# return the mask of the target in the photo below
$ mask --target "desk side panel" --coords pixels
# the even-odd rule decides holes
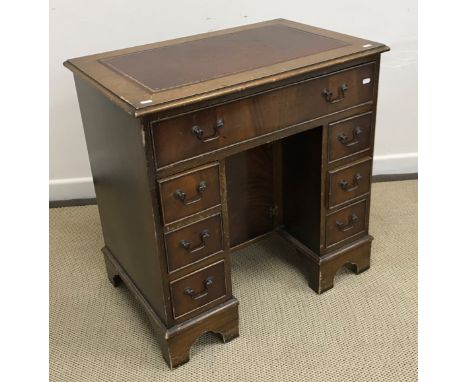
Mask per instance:
[[[157,250],[158,246],[151,195],[150,172],[147,163],[145,151],[150,149],[150,145],[146,146],[143,126],[140,121],[125,112],[87,83],[75,76],[75,81],[80,107],[101,221],[105,244],[162,320],[167,323],[160,259]]]

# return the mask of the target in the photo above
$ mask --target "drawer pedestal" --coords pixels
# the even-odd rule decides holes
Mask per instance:
[[[122,281],[134,296],[141,304],[149,318],[163,355],[170,368],[175,368],[189,361],[190,357],[190,349],[197,339],[203,334],[208,332],[212,332],[218,335],[223,342],[225,343],[239,336],[239,328],[238,301],[233,298],[181,324],[170,327],[166,326],[152,308],[150,304],[125,271],[119,264],[109,249],[105,246],[102,250],[107,271],[108,277],[114,287],[118,287]]]
[[[340,248],[323,256],[310,256],[312,273],[309,281],[309,285],[316,293],[320,294],[332,288],[334,284],[334,278],[337,272],[344,266],[350,268],[355,274],[359,274],[370,268],[371,243],[372,237],[368,236],[348,246]]]

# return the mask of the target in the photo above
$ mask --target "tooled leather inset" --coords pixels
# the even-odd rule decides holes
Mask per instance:
[[[288,61],[301,57],[315,54],[349,45],[348,43],[284,25],[269,25],[261,27],[191,41],[108,58],[99,61],[102,63],[153,92],[184,86]]]

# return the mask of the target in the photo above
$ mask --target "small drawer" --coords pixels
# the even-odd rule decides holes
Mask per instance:
[[[326,219],[326,248],[339,244],[343,240],[356,236],[359,236],[366,233],[367,228],[367,219],[368,215],[367,210],[367,199],[359,202],[329,215]]]
[[[199,221],[169,233],[165,235],[166,254],[168,265],[168,271],[171,272],[219,252],[223,250],[222,233],[222,229],[221,214],[216,215]]]
[[[341,204],[361,196],[369,192],[371,176],[371,158],[363,162],[360,162],[328,172],[329,184],[328,208],[333,208]]]
[[[328,157],[329,163],[347,157],[370,150],[371,133],[372,125],[372,113],[369,113],[329,124],[328,135]]]
[[[170,164],[188,159],[273,132],[284,128],[369,102],[373,101],[375,64],[368,63],[328,74],[327,74],[259,94],[251,97],[160,121],[151,121],[151,126],[157,167],[161,168]]]
[[[160,193],[164,223],[167,224],[220,204],[219,171],[219,164],[213,164],[205,167],[198,168],[190,172],[159,181]]]
[[[172,299],[173,312],[175,320],[181,316],[203,307],[213,301],[226,297],[227,290],[225,277],[224,260],[170,283],[170,291]]]

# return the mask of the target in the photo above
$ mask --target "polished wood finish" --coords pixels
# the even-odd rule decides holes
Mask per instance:
[[[171,294],[173,303],[173,310],[174,318],[178,318],[183,315],[196,310],[200,310],[215,300],[226,300],[229,296],[226,295],[227,291],[224,268],[225,268],[224,260],[210,266],[183,277],[170,283]]]
[[[313,271],[317,276],[310,279],[310,287],[315,291],[320,294],[332,288],[334,283],[334,278],[338,270],[344,266],[349,267],[355,274],[359,274],[369,269],[370,265],[371,242],[373,238],[365,238],[364,240],[353,243],[353,245],[348,247],[342,248],[325,256],[319,258],[313,257],[312,267]]]
[[[228,214],[230,222],[230,243],[233,248],[240,244],[274,229],[274,215],[276,206],[273,191],[274,182],[272,145],[264,145],[226,158],[226,169],[228,204]]]
[[[267,92],[257,96],[219,106],[159,122],[152,122],[157,165],[161,167],[197,156],[209,151],[213,151],[293,125],[301,123],[331,113],[371,101],[374,93],[374,69],[373,64],[365,64],[354,68],[323,76]],[[332,97],[341,97],[334,101],[328,101],[322,92],[327,88],[336,95]],[[343,84],[347,84],[347,89],[343,96],[339,95],[339,89]],[[203,139],[194,132],[194,128],[199,128],[203,133]],[[368,83],[362,83],[366,79],[373,79]],[[177,146],[177,150],[172,149]]]
[[[328,160],[330,163],[345,158],[347,158],[360,153],[369,152],[370,148],[372,127],[372,114],[371,112],[329,124],[328,149]]]
[[[182,324],[172,327],[166,332],[166,346],[162,345],[164,358],[171,368],[177,367],[189,361],[190,357],[190,350],[192,346],[199,337],[207,332],[211,332],[217,334],[224,343],[226,343],[239,336],[239,328],[238,303],[236,299],[231,299],[226,302],[218,305],[210,310],[201,314],[195,318],[186,321]]]
[[[215,164],[206,167],[198,168],[194,171],[166,179],[158,181],[160,189],[161,200],[163,220],[167,224],[201,211],[220,204],[219,177],[219,165]]]
[[[274,21],[70,60],[64,64],[74,72],[106,246],[103,250],[109,280],[115,286],[124,283],[148,313],[165,358],[171,368],[189,360],[190,348],[198,336],[208,331],[219,333],[225,342],[239,334],[238,301],[233,297],[231,279],[231,253],[273,234],[281,234],[297,251],[296,258],[314,290],[319,294],[332,287],[334,275],[341,266],[351,264],[357,273],[369,268],[371,238],[368,233],[372,162],[380,57],[388,48],[381,44],[283,20]]]
[[[370,255],[372,236],[366,235],[345,245],[339,247],[320,256],[293,237],[285,229],[281,229],[277,232],[295,247],[296,251],[296,256],[290,257],[293,263],[297,265],[304,274],[309,279],[309,285],[316,293],[320,294],[332,288],[334,283],[334,278],[339,269],[344,266],[349,267],[356,275],[361,273],[370,268]]]
[[[366,159],[366,160],[354,163],[328,172],[329,183],[328,204],[328,208],[333,208],[360,197],[369,193],[371,177],[371,159]]]
[[[202,313],[195,318],[189,319],[180,324],[177,324],[169,328],[165,325],[130,277],[120,265],[110,250],[106,246],[103,249],[104,258],[109,279],[116,288],[122,281],[139,302],[148,316],[165,359],[170,368],[175,368],[189,361],[190,357],[190,348],[201,335],[207,332],[212,332],[218,334],[223,342],[227,342],[239,336],[238,313],[238,302],[234,297]]]
[[[326,188],[322,179],[324,171],[322,159],[323,128],[318,127],[296,135],[283,140],[283,180],[284,226],[288,232],[313,251],[320,253],[323,247],[321,230],[322,200]]]
[[[152,187],[146,164],[145,145],[141,138],[143,127],[141,123],[101,96],[98,91],[87,83],[76,77],[75,82],[80,104],[81,113],[93,177],[104,241],[112,251],[135,284],[164,322],[168,320],[164,287],[160,274],[163,259],[154,255],[157,251],[157,245],[152,237],[146,233],[156,231],[157,225],[152,214],[154,201],[148,191]]]
[[[326,221],[326,245],[328,248],[339,243],[343,240],[365,234],[367,225],[367,201],[365,198],[364,200],[335,212],[327,216]]]
[[[223,250],[223,242],[222,221],[221,216],[218,212],[217,214],[165,234],[165,244],[168,267],[168,271],[172,272],[193,263],[217,253]]]
[[[244,91],[271,84],[275,87],[278,82],[345,62],[347,63],[387,51],[388,47],[382,44],[286,20],[278,19],[259,23],[177,39],[67,60],[65,65],[80,76],[97,87],[110,99],[129,113],[137,117],[196,103],[202,100],[218,99],[225,96],[235,97],[242,96]],[[320,49],[304,47],[312,54],[304,55],[296,49],[298,57],[287,61],[280,62],[274,57],[270,57],[266,65],[256,68],[253,64],[251,70],[243,70],[242,61],[252,56],[235,54],[236,49],[241,49],[245,42],[240,39],[236,44],[224,47],[221,65],[229,65],[233,61],[237,67],[230,74],[209,79],[209,74],[204,81],[197,81],[165,89],[154,89],[154,92],[137,80],[114,69],[105,63],[116,57],[157,49],[163,52],[170,47],[178,46],[186,49],[183,53],[186,58],[180,61],[184,64],[184,72],[192,65],[193,51],[188,43],[244,31],[266,28],[271,26],[283,26],[308,33],[309,39],[304,41],[306,44],[315,45],[318,38],[332,39],[342,43],[342,47],[333,49],[330,45]],[[273,34],[263,43],[274,46],[276,40]],[[142,59],[137,64],[144,63],[146,56],[138,56]],[[288,44],[296,46],[295,39]],[[315,53],[311,49],[315,49]]]

